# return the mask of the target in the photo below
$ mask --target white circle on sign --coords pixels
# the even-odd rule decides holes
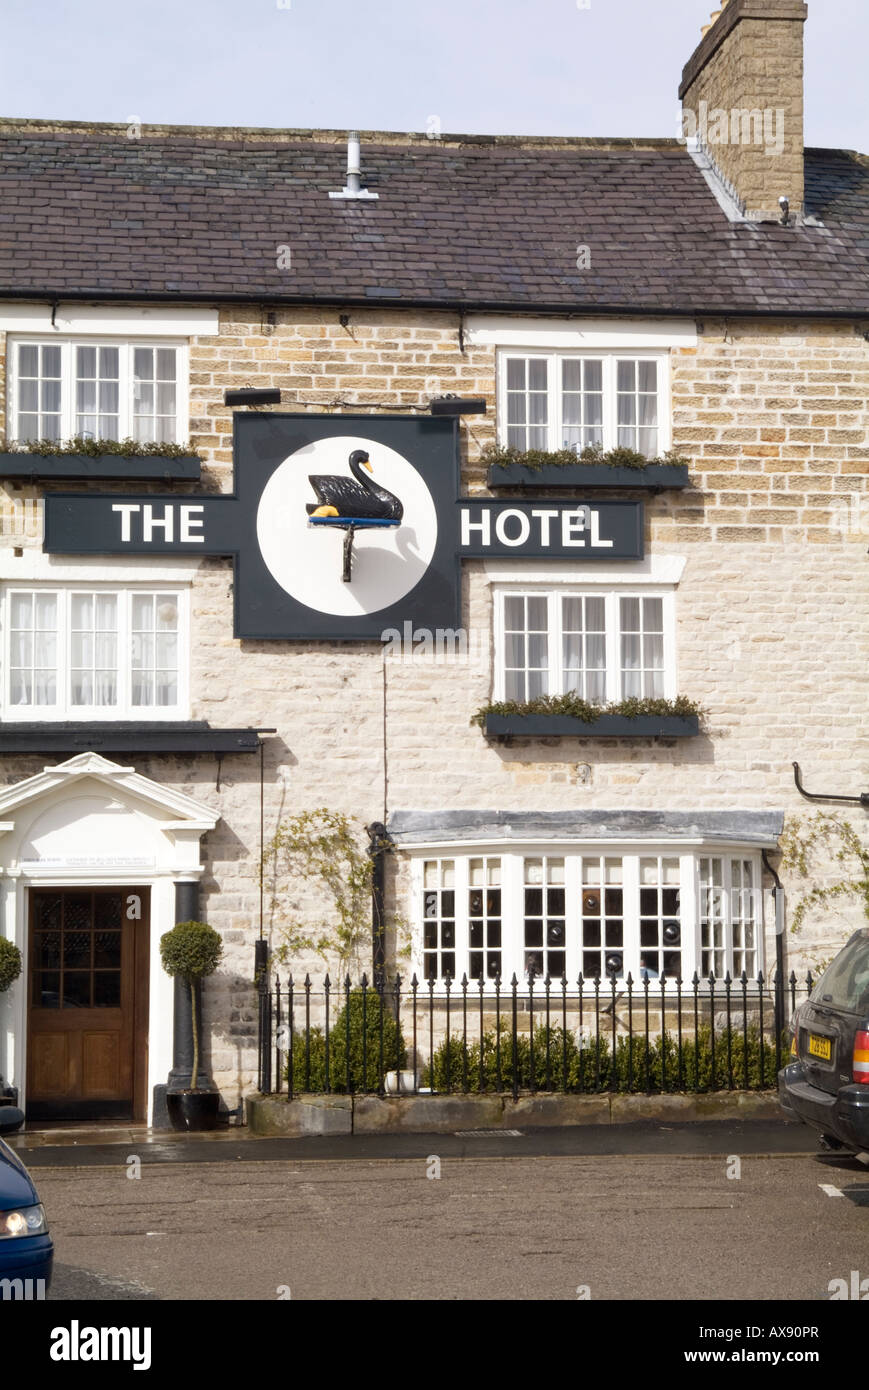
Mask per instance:
[[[287,457],[275,470],[263,491],[257,514],[257,536],[264,562],[277,583],[297,601],[315,611],[338,616],[365,616],[395,604],[421,580],[433,559],[437,537],[437,514],[431,494],[418,470],[402,455],[385,445],[357,436],[334,436],[311,443]],[[310,524],[305,504],[318,502],[308,475],[337,475],[350,478],[349,455],[358,448],[367,451],[373,469],[372,480],[398,497],[404,506],[403,519],[398,526],[355,530],[351,582],[342,581],[345,528]]]

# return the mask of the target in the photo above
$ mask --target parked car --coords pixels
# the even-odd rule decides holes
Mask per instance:
[[[53,1262],[53,1243],[49,1234],[44,1211],[33,1183],[23,1163],[0,1137],[0,1299],[44,1296],[51,1282]],[[15,1107],[0,1106],[0,1134],[19,1128],[23,1116]],[[38,1293],[36,1284],[15,1289],[8,1281],[45,1281]]]
[[[779,1072],[779,1097],[786,1112],[817,1130],[829,1147],[857,1152],[869,1152],[869,927],[855,932],[821,977],[809,998],[794,1012],[791,1062]]]

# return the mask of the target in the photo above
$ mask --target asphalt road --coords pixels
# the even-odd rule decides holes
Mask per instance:
[[[143,1145],[140,1177],[130,1178],[132,1150],[116,1146],[113,1160],[85,1166],[51,1164],[51,1150],[43,1150],[36,1177],[57,1247],[53,1299],[139,1300],[530,1299],[575,1300],[584,1287],[593,1299],[768,1299],[830,1300],[829,1280],[869,1274],[869,1170],[856,1160],[810,1154],[813,1142],[800,1127],[717,1124],[710,1126],[629,1126],[608,1134],[622,1152],[610,1152],[600,1136],[571,1133],[388,1138],[394,1152],[372,1153],[353,1141],[339,1155],[304,1156],[296,1140],[290,1157],[262,1144],[210,1145],[208,1162],[190,1162],[191,1149],[175,1146],[171,1160]]]

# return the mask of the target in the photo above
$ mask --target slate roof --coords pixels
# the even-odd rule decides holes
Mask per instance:
[[[0,296],[164,297],[169,299],[305,301],[594,312],[869,314],[869,159],[850,151],[807,150],[807,205],[824,226],[730,223],[685,147],[674,140],[612,142],[449,136],[439,139],[362,135],[363,184],[381,195],[376,202],[334,202],[327,195],[345,183],[346,141],[339,132],[230,132],[146,127],[141,139],[128,139],[123,129],[0,120]],[[292,269],[277,268],[279,246],[291,247]],[[579,245],[589,246],[591,268],[576,269]]]

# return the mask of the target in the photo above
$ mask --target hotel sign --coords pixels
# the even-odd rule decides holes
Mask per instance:
[[[461,559],[494,557],[537,558],[574,562],[635,560],[643,558],[643,506],[641,502],[488,499],[459,497],[458,422],[449,418],[293,415],[241,413],[235,415],[234,494],[216,496],[49,493],[45,499],[45,550],[50,553],[89,555],[222,555],[235,560],[235,636],[263,639],[370,640],[406,621],[444,627],[459,626]]]

